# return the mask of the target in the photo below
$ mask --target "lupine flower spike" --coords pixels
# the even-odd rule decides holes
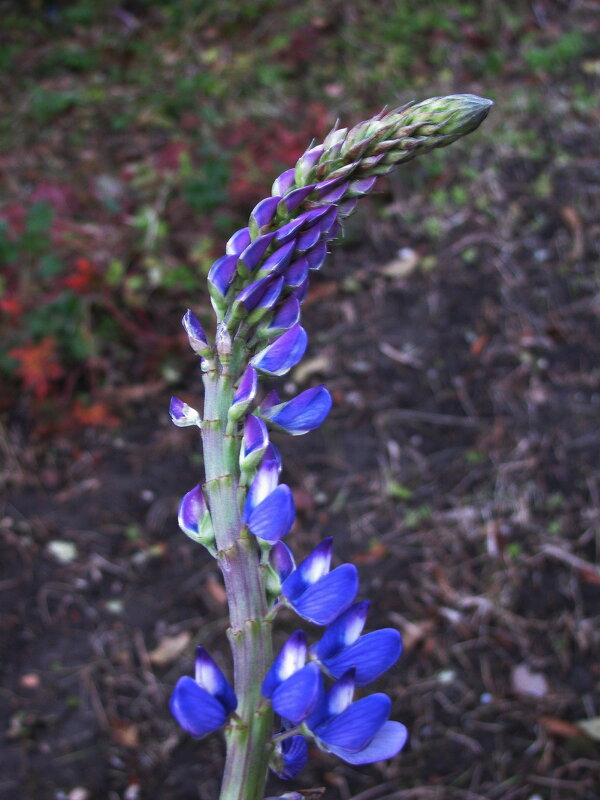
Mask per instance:
[[[298,564],[285,541],[296,522],[291,486],[279,482],[283,464],[270,434],[304,435],[321,425],[332,408],[332,397],[325,386],[310,386],[292,398],[280,398],[268,380],[288,374],[303,357],[309,341],[300,316],[312,273],[322,269],[328,252],[360,198],[373,190],[379,178],[400,164],[476,130],[487,114],[492,102],[472,95],[454,95],[431,99],[376,116],[349,129],[336,127],[321,144],[312,146],[273,182],[271,195],[255,205],[247,225],[234,233],[208,273],[208,290],[217,321],[214,335],[208,334],[191,310],[182,319],[192,350],[200,357],[204,394],[203,414],[178,398],[171,399],[170,415],[175,426],[199,426],[202,437],[205,481],[187,492],[180,503],[178,519],[182,532],[213,554],[221,567],[228,600],[235,691],[203,646],[197,649],[195,679],[185,675],[177,681],[171,697],[172,714],[186,732],[197,739],[225,726],[227,753],[220,800],[262,800],[269,767],[282,779],[293,779],[307,761],[309,739],[320,749],[356,766],[392,757],[404,747],[408,734],[403,724],[389,719],[393,703],[381,692],[354,699],[355,687],[365,687],[393,665],[401,654],[401,636],[393,627],[363,633],[370,602],[359,599],[358,571],[352,563],[333,564],[333,539],[325,539]],[[272,623],[282,606],[324,630],[310,641],[300,628],[287,639],[273,661]],[[276,800],[300,800],[300,794],[291,791]]]

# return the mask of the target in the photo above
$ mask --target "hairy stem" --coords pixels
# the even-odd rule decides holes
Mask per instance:
[[[271,622],[266,620],[268,611],[257,544],[243,529],[238,498],[239,473],[231,464],[231,453],[226,434],[227,411],[232,400],[232,383],[229,378],[210,373],[205,376],[205,414],[202,432],[206,475],[205,489],[213,523],[217,548],[217,557],[222,571],[229,604],[230,626],[228,633],[234,660],[234,688],[238,698],[237,719],[229,725],[226,732],[227,754],[220,800],[263,800],[271,745],[269,739],[272,726],[272,709],[262,702],[261,683],[272,661]]]

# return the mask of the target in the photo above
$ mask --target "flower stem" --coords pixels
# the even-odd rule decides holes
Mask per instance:
[[[227,754],[220,800],[263,800],[271,745],[269,739],[272,726],[272,709],[262,702],[261,689],[262,680],[272,662],[272,643],[271,622],[266,620],[268,610],[258,547],[254,539],[243,532],[238,496],[239,474],[232,463],[226,435],[227,411],[231,404],[232,382],[229,377],[210,373],[205,376],[205,423],[202,430],[206,477],[205,488],[216,538],[217,556],[223,575],[229,605],[230,625],[228,632],[234,663],[234,686],[238,701],[237,714],[239,718],[226,729]]]

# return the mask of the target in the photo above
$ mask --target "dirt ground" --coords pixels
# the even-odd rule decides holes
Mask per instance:
[[[289,543],[301,557],[324,536],[334,535],[336,557],[359,565],[362,597],[372,600],[368,627],[396,626],[403,633],[404,653],[396,666],[375,685],[393,698],[393,717],[407,724],[411,738],[405,751],[391,762],[355,769],[313,748],[307,768],[290,784],[271,779],[268,794],[325,787],[324,800],[600,800],[600,432],[600,286],[598,280],[600,189],[596,119],[564,115],[554,127],[530,114],[529,133],[547,149],[538,154],[502,140],[501,117],[491,118],[488,138],[455,146],[457,163],[470,152],[469,196],[450,210],[436,206],[435,191],[452,189],[452,166],[436,183],[418,160],[404,168],[349,221],[346,239],[314,281],[303,311],[310,351],[281,388],[290,394],[323,381],[334,396],[333,412],[319,431],[297,439],[276,437],[299,512]],[[218,734],[197,743],[178,729],[167,708],[169,693],[178,676],[191,673],[194,646],[201,643],[228,665],[225,594],[214,561],[177,530],[178,499],[202,477],[200,447],[193,433],[172,428],[167,412],[171,387],[154,374],[121,396],[120,425],[109,429],[38,430],[24,409],[3,418],[0,445],[6,491],[0,505],[0,619],[2,686],[0,693],[0,798],[16,800],[213,800],[217,795],[224,748]],[[185,371],[174,388],[188,399],[202,394],[196,364],[184,352]],[[167,329],[174,332],[183,309],[170,308]],[[278,627],[281,639],[296,626],[291,615]],[[559,88],[543,90],[556,101]]]

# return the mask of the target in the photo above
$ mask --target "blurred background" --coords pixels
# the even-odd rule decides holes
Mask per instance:
[[[284,395],[325,381],[334,396],[334,410],[321,430],[297,440],[278,439],[299,512],[292,542],[302,556],[324,536],[334,534],[338,557],[360,565],[362,596],[372,598],[369,627],[396,626],[404,635],[405,655],[374,687],[389,693],[412,738],[404,754],[388,763],[356,769],[314,749],[308,767],[288,789],[325,787],[327,800],[598,800],[600,796],[599,624],[600,348],[598,100],[600,17],[594,0],[495,2],[491,0],[353,0],[297,3],[271,0],[0,2],[0,460],[1,608],[0,797],[45,800],[210,800],[217,796],[223,748],[218,735],[199,743],[182,734],[170,716],[166,700],[177,677],[192,671],[194,645],[201,642],[228,666],[225,596],[215,563],[176,529],[177,501],[201,476],[201,456],[195,434],[171,428],[167,411],[171,392],[199,404],[200,376],[179,322],[187,306],[211,326],[204,276],[228,237],[269,190],[272,180],[339,119],[344,126],[415,98],[470,91],[492,98],[497,105],[479,132],[400,168],[347,223],[345,237],[313,284],[304,309],[311,345],[306,358],[283,384]]]

